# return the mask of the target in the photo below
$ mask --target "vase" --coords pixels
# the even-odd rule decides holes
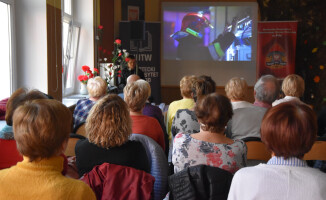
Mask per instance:
[[[80,94],[85,95],[87,95],[88,94],[87,85],[88,84],[82,83],[80,85]]]

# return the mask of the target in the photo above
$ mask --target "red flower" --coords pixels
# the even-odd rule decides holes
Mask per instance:
[[[128,62],[130,61],[130,58],[125,58],[125,61]]]
[[[111,68],[113,65],[111,64],[107,67]]]
[[[121,44],[121,40],[120,39],[116,39],[115,42],[117,44]]]
[[[106,53],[108,51],[105,49],[103,49],[103,53]]]
[[[111,70],[109,73],[110,77],[112,74]]]
[[[93,73],[90,73],[89,78],[93,78],[94,77]]]
[[[99,51],[102,51],[103,47],[101,46],[98,47]]]
[[[121,75],[119,74],[116,76],[121,77]]]
[[[99,24],[98,29],[102,30],[104,28],[102,27],[104,26],[100,25]]]
[[[118,56],[120,57],[122,54],[123,53],[119,53]]]
[[[84,65],[83,67],[82,65],[82,70],[85,72],[90,70],[89,66]]]
[[[89,79],[87,75],[83,75],[83,81],[87,81]]]
[[[121,70],[119,70],[118,73],[121,74]]]
[[[79,81],[83,81],[84,79],[84,75],[79,75],[78,78]]]
[[[99,74],[99,70],[96,68],[94,68],[93,71],[97,73],[98,74]]]

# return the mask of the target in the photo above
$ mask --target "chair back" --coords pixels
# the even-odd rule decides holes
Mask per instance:
[[[16,141],[14,140],[10,140],[0,139],[0,169],[3,169],[8,168],[14,165],[16,165],[16,163],[23,160],[23,158],[18,151],[16,145]]]
[[[103,163],[102,165],[95,166],[92,170],[84,175],[81,179],[83,181],[90,186],[96,195],[98,200],[111,199],[117,200],[132,199],[138,199],[147,200],[151,199],[151,195],[155,179],[149,174],[141,170],[136,169],[131,167],[116,165],[107,163]]]
[[[265,145],[265,144],[260,141],[246,141],[247,149],[247,160],[262,160],[266,162],[271,158],[271,154],[267,149]]]
[[[142,143],[146,151],[151,167],[151,175],[154,176],[155,180],[153,194],[154,200],[159,200],[164,199],[168,191],[168,162],[164,152],[160,145],[158,144],[152,139],[151,138],[141,134],[132,134],[129,140],[133,140],[138,141]]]
[[[69,137],[67,147],[65,151],[65,153],[64,151],[65,156],[75,156],[75,147],[78,140],[86,138],[85,137],[80,135],[74,134],[70,134],[70,139]]]
[[[304,160],[326,160],[326,141],[315,141],[315,142],[312,147],[310,151],[304,155]]]
[[[83,135],[82,136],[86,137],[86,134],[85,123],[84,123],[79,126],[75,128],[75,132],[73,132],[79,135]]]

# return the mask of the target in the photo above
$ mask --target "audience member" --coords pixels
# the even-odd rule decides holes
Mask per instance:
[[[226,94],[227,96],[231,101],[232,106],[233,110],[237,109],[238,108],[250,107],[254,105],[246,101],[245,100],[248,90],[248,86],[244,78],[232,77],[227,83],[225,87]]]
[[[86,129],[87,139],[77,141],[76,148],[75,147],[76,155],[76,163],[78,170],[80,176],[92,170],[96,165],[100,165],[106,162],[107,163],[132,167],[146,172],[150,172],[150,166],[148,162],[148,158],[145,150],[141,143],[136,141],[129,141],[129,137],[132,132],[131,120],[127,105],[120,97],[114,94],[108,94],[100,99],[92,108],[86,121]]]
[[[63,166],[64,159],[60,155],[65,150],[71,130],[72,117],[69,109],[56,100],[42,99],[24,103],[16,109],[13,115],[13,124],[14,136],[17,143],[18,151],[24,156],[24,160],[11,168],[0,171],[0,199],[96,199],[92,190],[82,181],[64,177],[61,173]]]
[[[326,175],[318,170],[308,167],[306,163],[302,158],[311,148],[316,138],[317,128],[316,117],[312,109],[306,105],[296,102],[283,103],[270,109],[266,114],[262,122],[261,133],[263,142],[272,153],[272,157],[267,164],[261,164],[253,167],[249,167],[239,170],[234,176],[228,198],[229,200],[264,199],[308,199],[321,200],[326,198]]]
[[[47,99],[48,97],[43,93],[37,90],[33,90],[29,91],[27,89],[19,88],[10,96],[6,105],[6,112],[5,116],[6,124],[0,132],[0,140],[6,140],[1,143],[0,148],[1,154],[6,156],[0,156],[0,169],[8,168],[14,165],[18,162],[23,160],[22,156],[18,152],[16,149],[16,143],[14,139],[13,126],[13,116],[14,112],[19,106],[24,104],[25,102],[37,99]]]
[[[247,107],[243,108],[239,108],[234,110],[234,114],[231,120],[228,122],[226,132],[227,137],[234,139],[242,139],[248,137],[260,137],[260,131],[261,123],[262,119],[268,108],[270,108],[272,104],[278,96],[279,92],[279,85],[277,80],[274,76],[270,75],[264,75],[257,81],[254,87],[254,91],[255,101],[254,106]]]
[[[190,109],[179,109],[176,113],[172,123],[171,132],[174,137],[178,133],[182,132],[188,134],[198,133],[200,130],[200,125],[198,121],[193,107]],[[195,102],[199,99],[208,94],[215,92],[216,88],[216,84],[215,83],[209,76],[201,76],[196,79],[196,80],[193,85],[192,92],[192,96]]]
[[[89,112],[93,106],[102,96],[106,95],[107,91],[107,85],[105,81],[99,76],[94,77],[96,78],[92,78],[88,80],[87,85],[87,89],[89,94],[89,98],[87,99],[79,99],[74,110],[73,116],[74,122],[74,129],[78,128],[81,124],[85,123],[87,117]]]
[[[281,103],[291,101],[296,101],[301,102],[299,98],[304,95],[305,85],[303,78],[298,75],[294,74],[290,74],[292,75],[288,75],[283,81],[282,86],[282,90],[285,96],[284,98],[274,101],[272,105],[275,106]]]
[[[246,166],[246,159],[247,149],[245,143],[241,140],[232,140],[224,136],[224,130],[227,123],[232,116],[233,113],[231,103],[227,97],[213,93],[202,98],[197,104],[195,108],[195,112],[199,122],[200,122],[200,132],[196,134],[191,134],[178,133],[174,140],[172,157],[172,161],[174,165],[174,172],[176,173],[188,167],[202,164],[221,168],[232,173],[234,173],[242,167]]]
[[[126,85],[124,89],[124,94],[125,100],[130,110],[130,114],[132,121],[132,133],[142,134],[147,136],[151,138],[155,141],[161,146],[164,151],[165,147],[164,134],[159,122],[155,118],[143,115],[143,110],[147,100],[151,93],[151,89],[149,83],[144,80],[137,80]]]
[[[167,131],[169,138],[170,143],[172,139],[172,135],[171,130],[173,120],[176,112],[180,109],[189,109],[193,108],[195,103],[191,95],[192,95],[192,88],[194,81],[195,83],[196,77],[194,76],[185,76],[181,79],[180,83],[180,87],[181,95],[183,98],[181,100],[173,101],[169,106],[166,118],[166,125]]]

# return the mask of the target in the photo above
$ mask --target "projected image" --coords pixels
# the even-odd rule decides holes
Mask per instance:
[[[228,61],[252,61],[252,31],[253,21],[252,16],[253,8],[249,6],[208,6],[204,7],[198,6],[187,6],[163,6],[163,58],[166,60],[205,60]]]

